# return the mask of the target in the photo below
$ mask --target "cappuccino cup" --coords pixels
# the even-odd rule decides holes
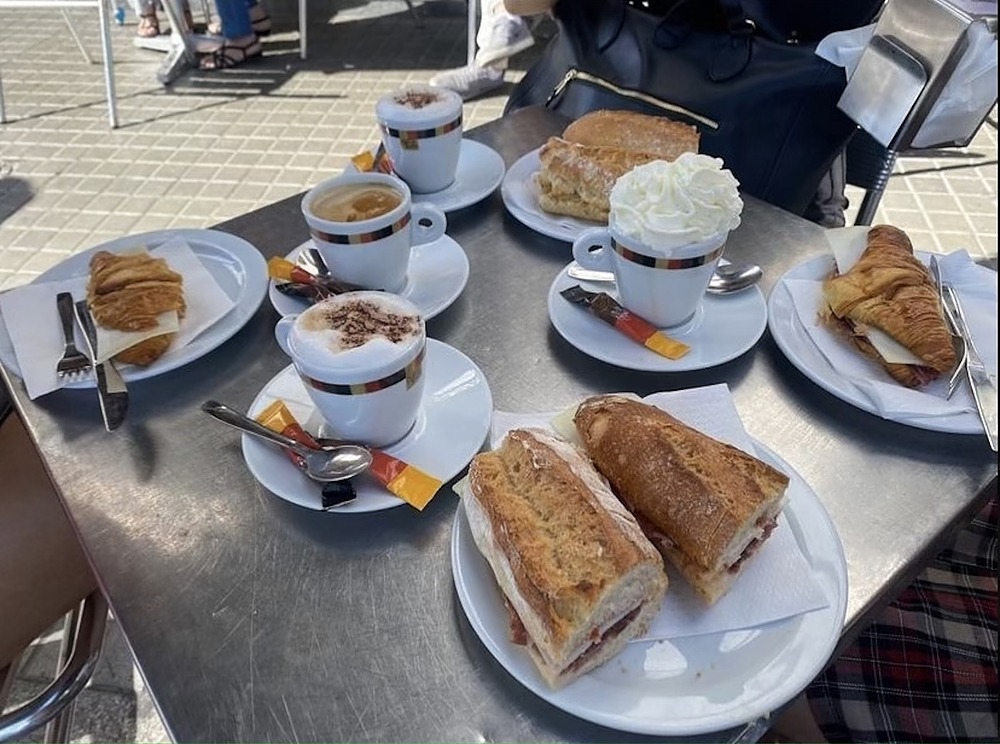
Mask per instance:
[[[462,99],[456,92],[443,88],[418,84],[412,84],[378,99],[376,106],[376,116],[381,133],[382,142],[391,160],[394,172],[409,185],[414,193],[433,193],[447,188],[455,179],[462,141]]]
[[[342,294],[320,301],[298,315],[284,317],[276,324],[275,333],[278,344],[290,358],[314,405],[338,438],[384,448],[403,438],[415,424],[424,388],[425,324],[418,310],[412,303],[398,296],[382,292],[360,291]]]
[[[666,253],[620,232],[611,226],[587,230],[573,244],[573,258],[584,268],[610,271],[614,274],[621,303],[628,309],[660,328],[676,327],[692,318],[700,306],[711,278],[723,253],[728,231],[716,235],[704,240],[672,248]]]
[[[433,242],[444,234],[447,224],[445,214],[437,207],[427,204],[413,204],[409,187],[397,178],[382,173],[349,173],[325,181],[312,188],[302,200],[301,209],[309,227],[313,242],[333,276],[342,281],[367,289],[400,292],[404,289],[412,245]]]

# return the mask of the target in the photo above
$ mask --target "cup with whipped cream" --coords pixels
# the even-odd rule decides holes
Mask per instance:
[[[738,191],[738,181],[719,159],[700,154],[684,153],[673,162],[655,161],[637,167],[619,178],[610,192],[609,226],[588,230],[573,243],[573,256],[585,268],[609,270],[615,275],[619,297],[625,307],[661,328],[677,326],[691,319],[700,306],[709,282],[722,255],[729,233],[739,226],[743,203]]]

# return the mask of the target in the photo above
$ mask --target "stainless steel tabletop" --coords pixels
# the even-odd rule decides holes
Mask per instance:
[[[14,397],[57,485],[169,730],[178,740],[408,740],[412,741],[615,740],[638,738],[585,723],[539,700],[506,674],[480,643],[457,605],[448,550],[457,497],[445,488],[422,514],[405,507],[368,515],[321,514],[291,506],[258,486],[243,464],[237,435],[211,422],[197,407],[209,397],[245,408],[270,377],[288,363],[272,338],[277,315],[267,301],[245,328],[212,354],[171,373],[131,385],[131,409],[125,426],[113,434],[104,432],[94,391],[60,391],[30,403],[19,380],[7,376]],[[843,643],[863,627],[979,505],[997,472],[997,460],[981,437],[934,433],[881,421],[822,391],[788,363],[767,334],[754,349],[731,363],[697,373],[669,375],[625,371],[590,359],[562,340],[547,320],[546,293],[553,278],[571,258],[568,245],[535,234],[509,217],[498,195],[450,217],[449,233],[466,249],[472,269],[468,287],[451,308],[428,324],[428,334],[463,350],[486,372],[497,408],[514,411],[552,410],[595,392],[633,390],[641,394],[726,381],[748,431],[791,463],[815,490],[836,522],[849,562],[849,602]],[[728,242],[727,257],[753,260],[766,268],[765,293],[785,269],[825,249],[822,228],[749,198],[741,225]],[[221,225],[272,255],[285,253],[308,237],[295,197]],[[468,133],[501,153],[508,164],[562,128],[564,121],[544,110],[525,110]]]

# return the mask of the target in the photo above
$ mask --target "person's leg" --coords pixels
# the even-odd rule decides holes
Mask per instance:
[[[459,94],[465,100],[474,98],[500,87],[503,83],[505,70],[510,56],[531,46],[534,42],[527,23],[523,18],[507,12],[501,0],[483,0],[481,17],[477,37],[479,49],[473,64],[439,73],[430,79],[430,84],[450,89]]]
[[[517,53],[532,46],[534,41],[527,23],[523,17],[508,12],[504,6],[502,0],[481,0],[482,16],[477,34],[477,44],[479,48],[475,60],[478,65],[484,66],[507,59]]]
[[[271,35],[272,27],[272,23],[271,18],[264,4],[258,0],[246,0],[246,4],[254,33],[259,37]],[[210,35],[222,35],[222,26],[221,21],[209,23],[207,31]]]
[[[223,69],[234,67],[253,57],[259,56],[262,52],[261,44],[253,30],[248,9],[245,0],[216,0],[216,7],[220,17],[222,34],[225,38],[220,47],[201,59],[200,66],[204,70]]]
[[[158,36],[160,31],[154,0],[133,0],[133,8],[138,18],[138,23],[136,31],[136,36],[143,38],[152,38]]]

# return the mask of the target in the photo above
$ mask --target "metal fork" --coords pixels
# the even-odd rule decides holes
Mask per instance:
[[[91,360],[76,347],[73,334],[73,326],[74,320],[72,295],[66,292],[62,292],[57,295],[56,302],[64,337],[65,348],[62,356],[56,366],[57,376],[60,381],[76,379],[89,372],[92,367]]]

